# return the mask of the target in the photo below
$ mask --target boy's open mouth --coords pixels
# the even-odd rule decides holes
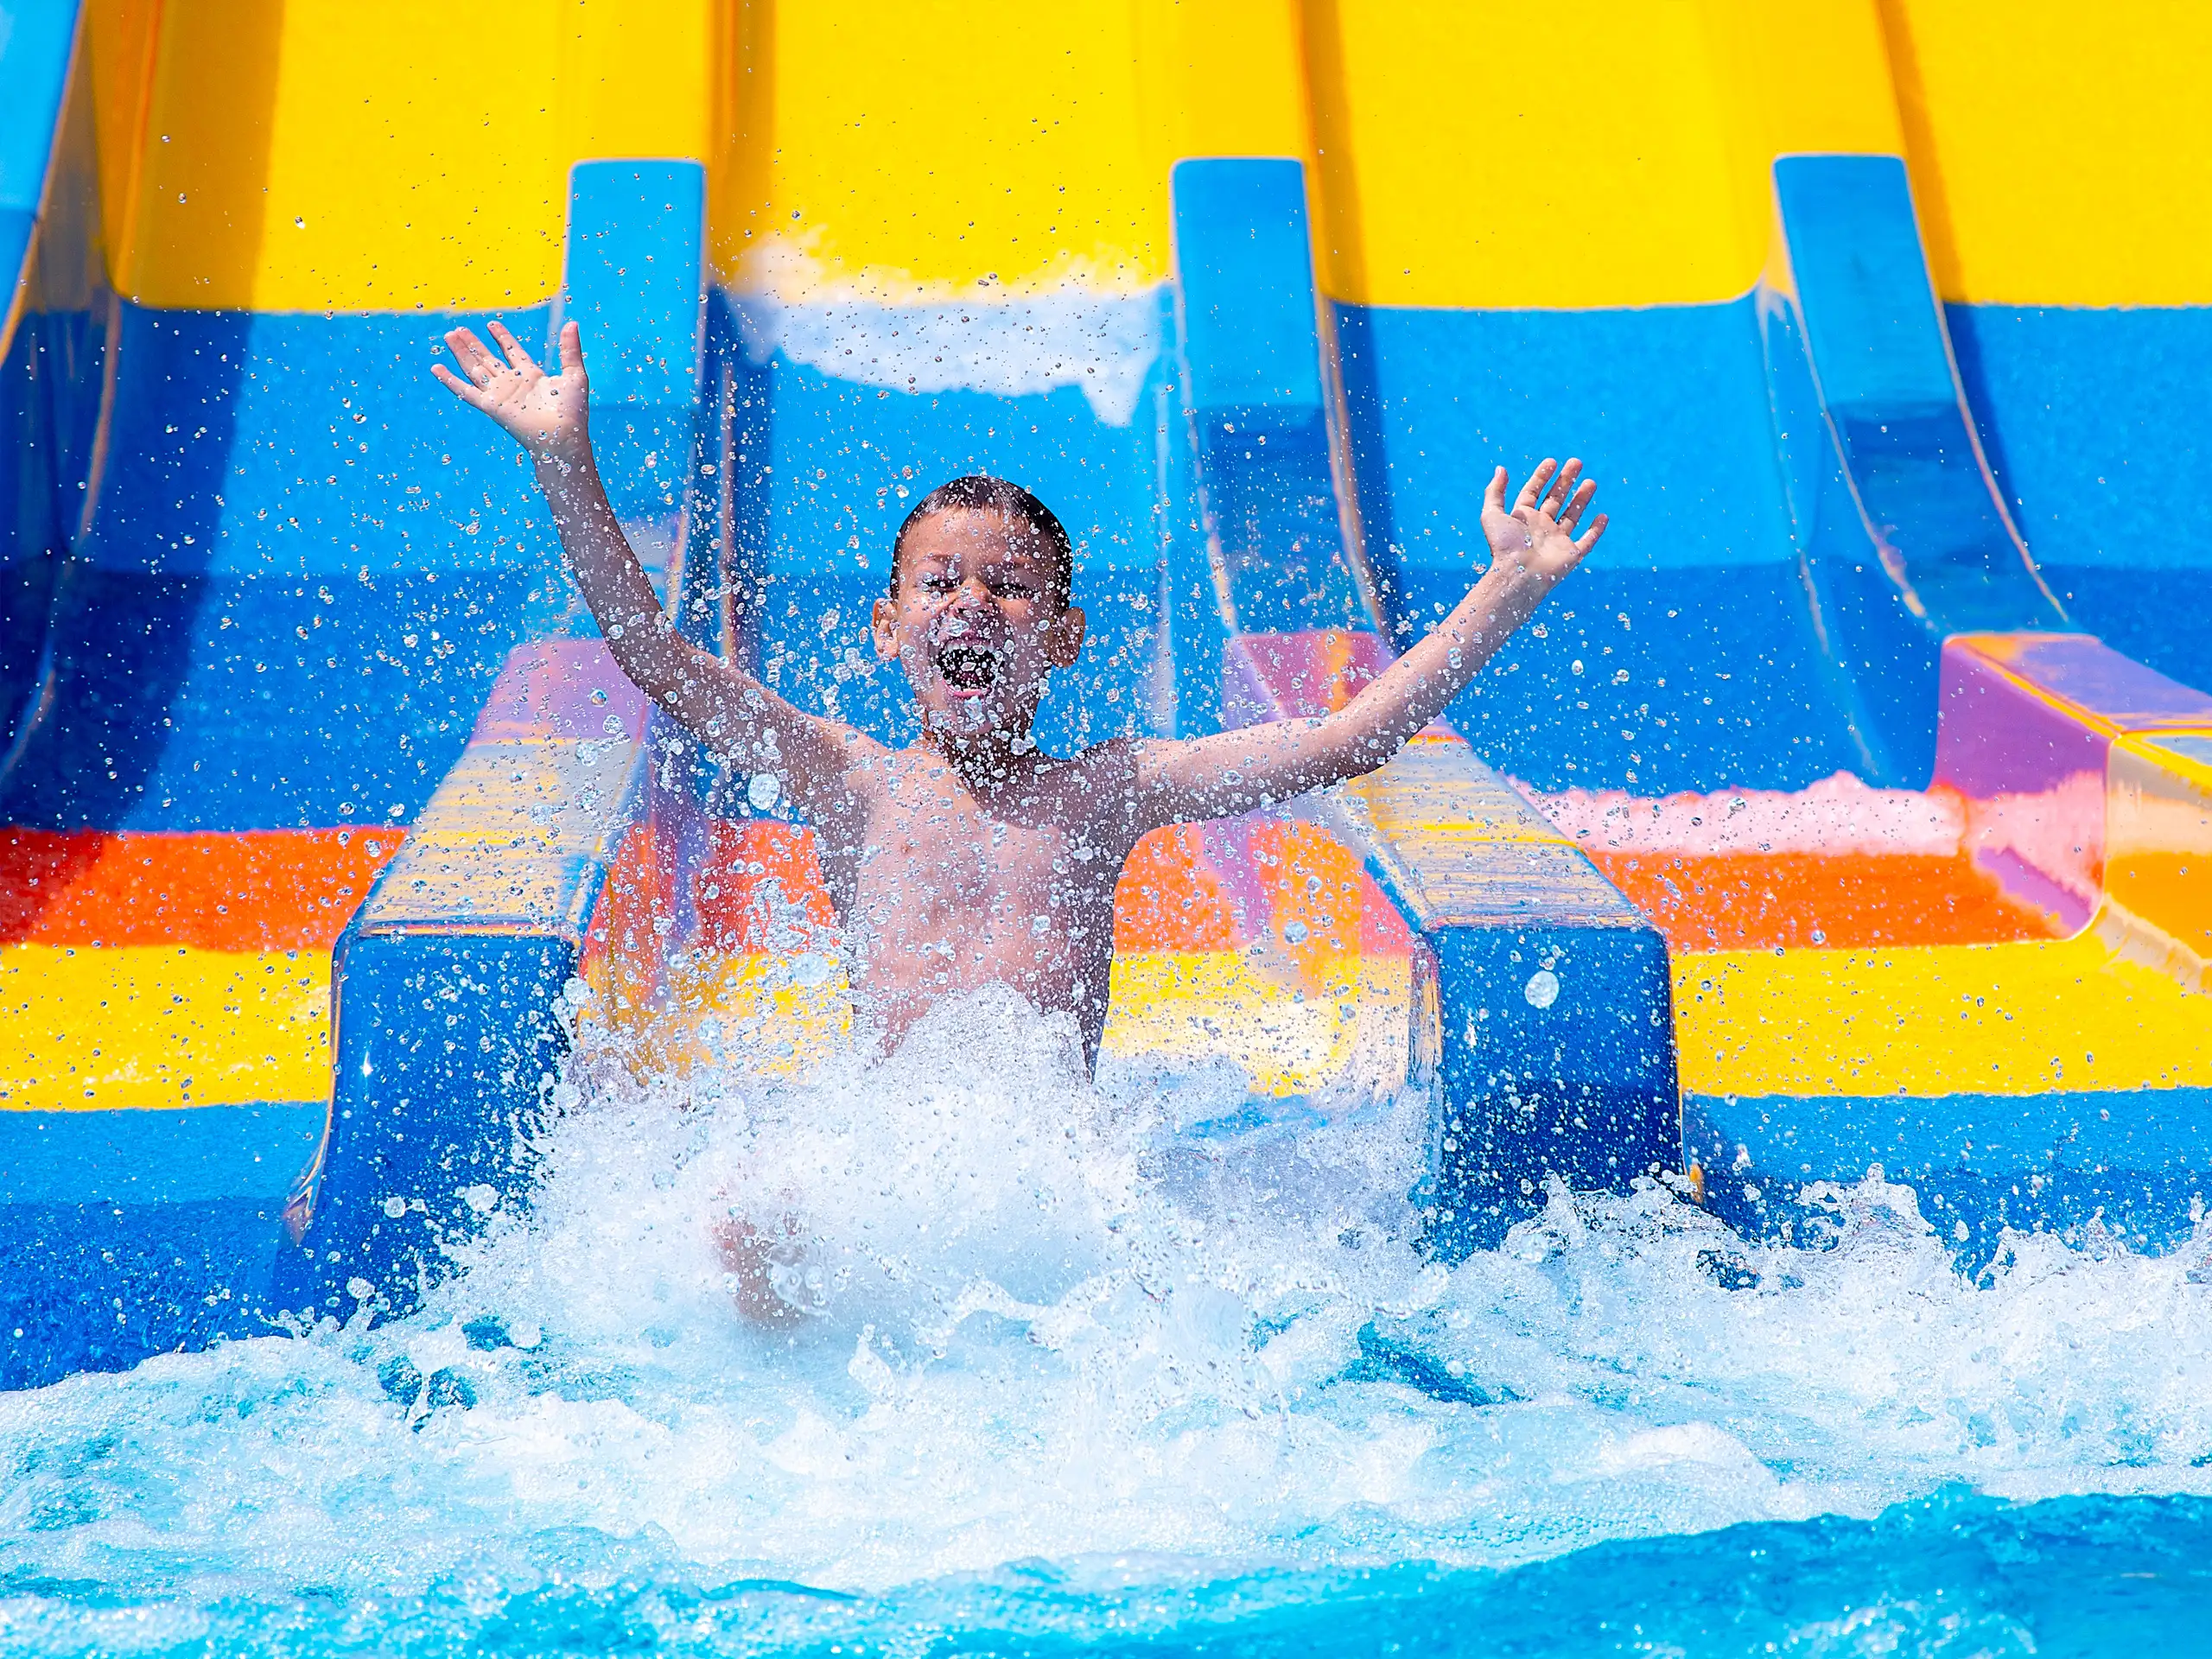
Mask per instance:
[[[955,690],[977,691],[988,689],[995,682],[999,668],[999,653],[983,646],[964,644],[950,644],[939,651],[935,660],[942,678]]]

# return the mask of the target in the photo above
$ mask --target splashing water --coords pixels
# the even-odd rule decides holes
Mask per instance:
[[[1406,1099],[1287,1132],[1224,1133],[1243,1090],[1223,1077],[1080,1078],[1074,1033],[999,994],[938,1010],[887,1064],[839,1059],[802,1084],[729,1072],[641,1087],[610,1049],[579,1053],[541,1147],[544,1179],[531,1213],[503,1217],[416,1315],[165,1357],[0,1401],[0,1646],[21,1652],[604,1650],[880,1647],[900,1630],[1048,1646],[1098,1632],[1324,1651],[1348,1629],[1449,1647],[1488,1630],[1507,1651],[2034,1652],[2028,1573],[1991,1567],[1964,1602],[1944,1550],[2016,1565],[2036,1529],[2075,1544],[2211,1535],[2212,1382],[2212,1233],[2163,1258],[2022,1236],[1976,1281],[1961,1278],[1905,1190],[1878,1178],[1827,1192],[1827,1249],[1748,1243],[1660,1184],[1605,1199],[1559,1192],[1500,1249],[1447,1269],[1416,1248],[1421,1103]],[[1830,1558],[1860,1562],[1847,1593],[1751,1596]],[[2049,1525],[2032,1520],[2071,1494],[2117,1494]],[[1710,1605],[1686,1605],[1681,1586],[1711,1580]]]

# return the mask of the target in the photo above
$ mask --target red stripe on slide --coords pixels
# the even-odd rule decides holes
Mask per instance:
[[[0,943],[112,946],[173,944],[219,951],[330,949],[404,838],[398,829],[372,827],[229,832],[51,832],[17,828],[0,830]]]

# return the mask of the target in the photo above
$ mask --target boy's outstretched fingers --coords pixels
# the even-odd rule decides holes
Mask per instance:
[[[1607,514],[1601,512],[1592,520],[1586,531],[1575,540],[1574,546],[1579,558],[1588,552],[1597,543],[1604,532],[1609,521]]]
[[[508,364],[517,373],[535,374],[539,371],[535,362],[502,321],[494,319],[488,325],[489,330],[506,357]]]
[[[1597,486],[1595,480],[1580,477],[1582,468],[1579,459],[1570,459],[1554,487],[1554,497],[1565,492],[1570,483],[1580,478],[1580,481],[1553,513],[1556,523],[1571,535],[1580,525],[1580,520],[1593,499]],[[1591,521],[1587,530],[1573,543],[1578,560],[1593,546],[1607,524],[1606,515],[1600,513]]]
[[[1556,521],[1563,522],[1563,513],[1583,468],[1579,458],[1570,458],[1556,474],[1550,487],[1545,493],[1544,508]]]
[[[449,330],[443,338],[466,378],[466,384],[442,363],[433,363],[432,374],[467,401],[475,402],[474,393],[491,378],[493,359],[472,330],[463,327]]]
[[[1505,496],[1510,480],[1508,470],[1504,466],[1499,465],[1494,468],[1492,476],[1484,493],[1484,503],[1486,510],[1502,514],[1505,510]]]
[[[1543,496],[1553,475],[1559,467],[1555,458],[1546,457],[1535,468],[1516,498],[1515,509],[1535,509]]]

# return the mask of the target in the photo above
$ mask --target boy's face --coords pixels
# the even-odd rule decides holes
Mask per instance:
[[[898,658],[915,691],[925,725],[953,735],[1027,734],[1052,670],[1073,664],[1084,639],[1086,620],[1079,607],[1061,605],[1053,584],[1051,555],[1026,524],[995,510],[954,510],[934,514],[913,526],[900,556],[897,592],[874,603],[872,633],[880,658]]]

